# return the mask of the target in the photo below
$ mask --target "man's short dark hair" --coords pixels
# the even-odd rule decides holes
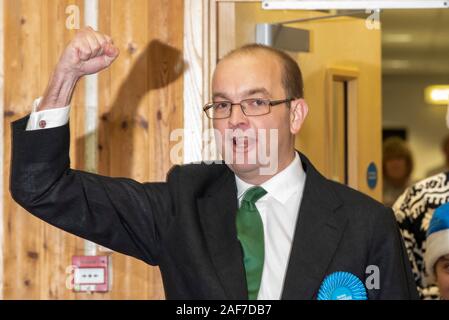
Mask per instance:
[[[279,61],[283,67],[282,78],[282,84],[286,93],[287,98],[303,98],[304,94],[303,90],[303,83],[301,71],[299,66],[295,60],[286,53],[282,51],[265,45],[252,43],[245,45],[230,52],[223,59],[239,54],[252,53],[259,51],[273,54]]]

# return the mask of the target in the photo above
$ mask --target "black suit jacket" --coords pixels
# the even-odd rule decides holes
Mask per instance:
[[[26,132],[27,117],[13,123],[12,163],[10,191],[14,199],[29,212],[55,226],[86,239],[160,267],[166,295],[170,299],[247,299],[247,293],[242,252],[236,233],[235,215],[238,203],[235,176],[225,164],[195,164],[173,167],[164,183],[139,183],[130,179],[107,177],[70,169],[69,150],[69,126]],[[282,294],[282,299],[315,299],[321,283],[326,276],[337,271],[351,272],[364,282],[367,277],[366,268],[370,265],[379,266],[380,289],[367,290],[369,299],[405,299],[418,298],[406,253],[392,211],[359,192],[326,179],[317,171],[305,156],[300,156],[307,176]]]

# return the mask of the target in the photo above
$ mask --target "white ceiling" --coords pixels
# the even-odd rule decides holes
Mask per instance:
[[[420,74],[447,75],[449,80],[449,9],[427,9],[425,10],[385,10],[380,13],[380,18],[382,25],[382,52],[383,74]]]

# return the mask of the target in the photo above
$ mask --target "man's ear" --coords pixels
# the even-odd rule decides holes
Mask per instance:
[[[308,113],[308,106],[305,100],[301,98],[302,99],[296,99],[292,101],[291,100],[290,113],[290,130],[293,135],[294,135],[299,132],[306,117]]]

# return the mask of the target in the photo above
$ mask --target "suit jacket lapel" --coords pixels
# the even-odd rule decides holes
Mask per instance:
[[[305,156],[301,155],[302,164],[307,174],[294,237],[289,261],[284,282],[282,299],[314,299],[325,274],[328,266],[331,261],[344,230],[347,220],[345,216],[341,216],[335,211],[341,205],[341,201],[337,198],[326,179],[320,175]]]
[[[244,267],[243,262],[243,255],[241,247],[237,237],[236,223],[235,219],[238,206],[236,185],[234,174],[224,165],[226,169],[222,176],[214,182],[204,196],[198,199],[198,204],[199,214],[210,255],[218,276],[228,299],[247,299],[248,297]]]

